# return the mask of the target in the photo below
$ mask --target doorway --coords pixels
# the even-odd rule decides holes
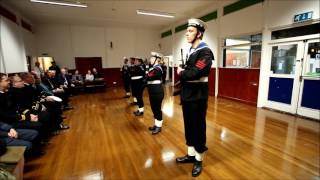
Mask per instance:
[[[320,45],[319,38],[313,38],[303,39],[299,38],[299,40],[294,41],[292,38],[290,42],[286,41],[279,41],[269,44],[269,49],[271,56],[271,62],[269,78],[268,98],[267,100],[266,107],[294,114],[296,114],[315,119],[320,120]]]

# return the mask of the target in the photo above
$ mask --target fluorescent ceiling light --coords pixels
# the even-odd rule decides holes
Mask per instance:
[[[135,12],[137,12],[137,14],[146,15],[154,16],[165,17],[170,18],[174,18],[174,14],[165,12],[152,11],[148,10],[143,10],[139,9]]]
[[[31,2],[42,3],[46,4],[59,5],[64,6],[79,7],[84,8],[88,7],[87,5],[79,2],[75,2],[59,1],[43,0],[30,0]]]

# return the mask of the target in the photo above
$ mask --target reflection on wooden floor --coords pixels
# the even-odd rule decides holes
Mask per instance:
[[[71,129],[52,138],[52,143],[47,146],[46,155],[26,163],[25,170],[25,179],[155,179],[191,179],[191,173],[192,165],[180,165],[175,164],[175,157],[186,154],[181,106],[179,106],[179,97],[171,97],[167,86],[166,97],[163,104],[164,120],[163,132],[155,136],[151,135],[147,128],[153,124],[153,116],[149,104],[147,90],[144,95],[145,107],[145,116],[137,118],[132,113],[137,108],[129,105],[130,100],[121,98],[124,94],[122,88],[108,88],[105,93],[85,94],[71,98],[76,110],[66,112]],[[204,171],[197,179],[319,179],[319,156],[319,122],[307,120],[301,118],[257,108],[252,106],[224,99],[210,97],[208,109],[207,124],[207,143],[209,150],[206,154],[204,162]]]

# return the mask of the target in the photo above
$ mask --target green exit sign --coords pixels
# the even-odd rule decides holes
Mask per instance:
[[[303,13],[302,14],[298,14],[294,16],[294,23],[302,22],[305,21],[310,20],[312,19],[313,11],[309,12]]]

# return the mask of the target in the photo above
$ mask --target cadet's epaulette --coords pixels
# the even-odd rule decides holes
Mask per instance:
[[[32,106],[32,109],[37,111],[38,109],[39,111],[39,102],[36,102],[36,104]]]
[[[29,111],[29,109],[27,109],[23,111],[22,114],[24,115],[28,113]]]
[[[26,120],[26,115],[29,111],[29,109],[27,109],[23,111],[21,115],[21,119],[19,119],[23,121]]]
[[[25,115],[21,115],[21,119],[19,120],[23,121],[26,120],[26,116]]]

